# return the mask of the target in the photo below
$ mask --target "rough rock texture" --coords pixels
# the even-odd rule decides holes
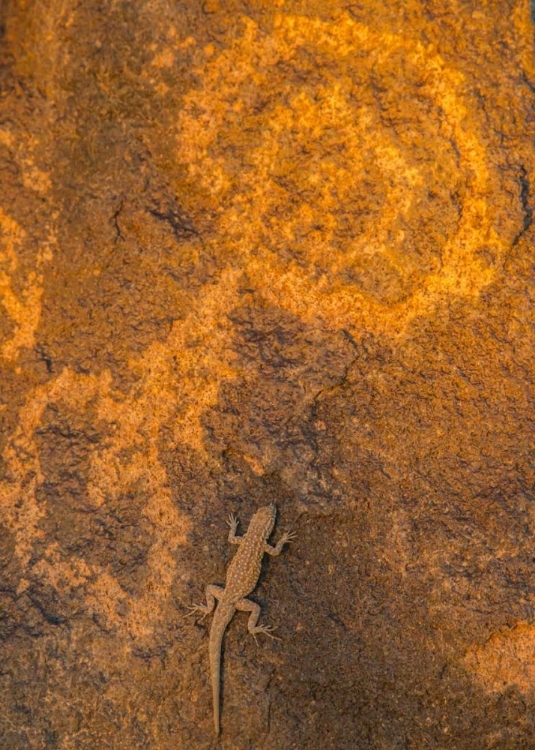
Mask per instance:
[[[535,556],[533,291],[534,65],[528,0],[361,0],[357,2],[209,0],[5,0],[0,5],[0,420],[0,746],[8,750],[169,750],[220,747],[239,750],[516,750],[535,747]],[[213,740],[206,626],[183,618],[208,582],[221,582],[233,549],[226,544],[225,517],[233,510],[245,521],[267,501],[278,504],[281,528],[294,527],[299,539],[278,559],[268,561],[256,596],[285,640],[256,646],[237,614],[226,639],[221,741]]]

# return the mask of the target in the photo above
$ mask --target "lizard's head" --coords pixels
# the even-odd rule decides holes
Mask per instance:
[[[265,506],[261,508],[256,512],[251,520],[250,524],[260,531],[265,539],[267,540],[270,535],[275,523],[276,513],[276,506],[272,504],[271,505]]]

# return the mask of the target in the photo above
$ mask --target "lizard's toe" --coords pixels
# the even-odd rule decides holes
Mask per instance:
[[[187,608],[187,612],[184,617],[194,616],[199,613],[202,615],[200,619],[201,620],[208,615],[203,605],[192,605]]]
[[[272,631],[276,630],[276,626],[267,625],[265,626],[259,626],[255,629],[257,634],[263,634],[273,639],[278,640],[282,640],[280,637],[273,635]]]

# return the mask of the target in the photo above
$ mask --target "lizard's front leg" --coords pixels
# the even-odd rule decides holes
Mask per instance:
[[[232,513],[230,513],[228,519],[227,523],[230,528],[228,538],[229,543],[234,544],[240,544],[242,540],[242,537],[237,537],[236,533],[238,525],[238,518]]]
[[[214,611],[216,599],[220,600],[224,593],[224,588],[216,585],[208,585],[206,588],[206,605],[202,604],[193,605],[188,608],[187,616],[192,615],[196,612],[199,611],[203,613],[202,619]]]
[[[276,628],[273,626],[261,626],[257,625],[261,613],[261,609],[259,605],[246,598],[241,599],[234,605],[237,610],[242,611],[247,611],[251,613],[248,620],[248,631],[256,638],[256,634],[262,633],[276,640],[282,640],[276,636],[272,635],[272,631]]]
[[[290,531],[284,533],[279,541],[275,547],[273,547],[266,543],[265,545],[264,552],[272,556],[276,556],[280,554],[285,544],[290,542],[294,540],[296,536],[296,532]]]

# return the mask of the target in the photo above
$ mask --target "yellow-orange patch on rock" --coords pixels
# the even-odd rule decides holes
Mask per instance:
[[[18,254],[26,238],[26,233],[22,227],[0,207],[0,309],[7,317],[13,326],[11,335],[0,342],[0,357],[7,361],[16,360],[22,348],[32,348],[41,313],[41,299],[43,291],[43,276],[41,272],[44,263],[48,262],[52,256],[50,246],[54,240],[51,235],[50,241],[38,254],[36,260],[36,270],[29,271],[24,280],[21,291],[16,290],[14,281],[16,273],[20,273]]]
[[[469,651],[464,660],[465,665],[478,679],[487,691],[491,692],[495,691],[501,692],[508,687],[514,685],[524,694],[532,694],[535,690],[535,624],[520,623],[510,630],[501,630],[493,634],[485,644]]]
[[[142,482],[147,501],[141,511],[156,531],[156,541],[148,552],[146,580],[138,597],[130,597],[111,573],[99,565],[63,553],[55,542],[49,545],[33,572],[45,583],[63,591],[85,584],[87,591],[86,602],[89,610],[100,616],[108,627],[118,629],[133,639],[149,636],[169,595],[176,568],[173,554],[178,546],[185,543],[189,524],[177,511],[172,500],[165,470],[160,465],[156,440],[159,427],[168,419],[174,407],[172,392],[159,393],[151,388],[150,365],[147,361],[145,393],[134,392],[127,398],[113,392],[110,373],[104,372],[98,376],[77,374],[67,369],[30,393],[18,416],[18,428],[9,438],[2,454],[8,479],[0,480],[0,509],[3,522],[15,537],[17,557],[22,567],[27,568],[34,543],[44,536],[39,524],[48,510],[37,498],[38,489],[45,480],[36,438],[46,407],[53,404],[67,414],[82,414],[94,400],[98,415],[103,422],[113,422],[116,428],[113,443],[96,448],[91,454],[86,500],[96,509],[106,502],[132,491]],[[121,617],[117,614],[119,605],[126,602],[129,606],[127,615]],[[121,452],[129,449],[133,455],[131,461],[121,461]]]

